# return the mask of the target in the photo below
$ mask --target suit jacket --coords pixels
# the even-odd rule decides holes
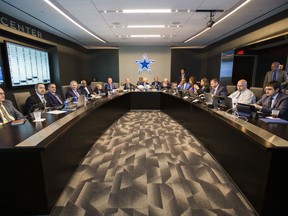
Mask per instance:
[[[219,85],[216,92],[215,91],[214,95],[224,97],[226,97],[228,94],[226,87],[224,86]],[[210,93],[214,94],[213,93],[213,91],[214,91],[211,87]]]
[[[6,109],[8,113],[16,119],[20,119],[24,117],[21,112],[20,112],[14,107],[12,102],[8,100],[6,100],[2,102],[3,105]],[[0,120],[1,122],[1,118]]]
[[[275,100],[272,108],[268,107],[269,99],[270,97],[265,94],[262,97],[257,103],[258,104],[262,106],[261,112],[267,113],[270,114],[272,109],[276,109],[280,110],[278,117],[283,119],[288,120],[288,95],[284,94],[280,92],[279,93],[276,99]]]
[[[132,89],[136,87],[131,83],[128,85],[130,85],[129,88],[125,82],[123,85],[123,86],[125,90]]]
[[[106,83],[104,89],[105,93],[109,92],[107,91],[113,91],[111,90],[116,89],[116,87],[114,83],[110,84]]]
[[[204,87],[206,86],[204,86],[200,87],[197,91],[198,95],[203,94],[204,94],[204,92],[210,93],[208,92],[210,92],[210,88],[208,86]]]
[[[277,82],[278,81],[283,85],[287,83],[286,80],[287,82],[287,75],[286,71],[280,70],[278,72]],[[263,83],[263,87],[265,87],[266,83],[272,81],[273,79],[273,73],[272,71],[268,71],[265,76],[264,82]]]
[[[79,89],[81,92],[81,94],[85,95],[87,98],[89,96],[87,91],[85,90],[83,86],[80,86]],[[90,85],[87,85],[87,88],[91,95],[93,92],[93,91]]]
[[[95,87],[94,91],[97,95],[98,94],[104,93],[103,89],[99,89],[96,87]]]
[[[191,85],[189,83],[185,83],[185,87],[184,88],[184,84],[180,85],[178,85],[178,89],[181,90],[187,90],[191,88]]]
[[[71,88],[68,92],[67,90],[65,97],[66,99],[72,97],[74,98],[76,96],[73,90]],[[83,95],[82,91],[78,89],[77,90],[77,91],[79,95]]]
[[[181,81],[182,79],[182,74],[180,74],[178,78],[177,86]],[[189,80],[189,78],[188,74],[185,73],[184,77],[186,78],[186,82],[190,81]]]
[[[27,98],[25,103],[24,110],[24,115],[28,115],[29,114],[32,107],[32,106],[37,104],[41,105],[43,104],[41,100],[37,94],[36,93],[32,95]],[[49,97],[48,97],[45,93],[44,98],[46,101],[46,107],[52,107],[52,105]]]
[[[62,102],[62,103],[59,102],[57,98],[56,98],[54,94],[53,94],[49,91],[47,94],[47,95],[49,98],[52,106],[55,107],[62,105],[63,105],[64,102],[63,101],[62,97],[57,93],[55,93]]]

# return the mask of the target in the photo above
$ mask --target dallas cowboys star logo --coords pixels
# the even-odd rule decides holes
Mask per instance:
[[[136,62],[139,66],[138,72],[139,74],[143,72],[143,70],[145,70],[149,73],[151,74],[151,71],[152,73],[150,66],[151,68],[151,65],[156,61],[152,60],[148,60],[147,57],[147,55],[145,54],[143,54],[143,59],[141,60],[136,60]]]

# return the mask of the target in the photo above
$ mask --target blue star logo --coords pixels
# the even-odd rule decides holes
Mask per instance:
[[[149,73],[151,74],[151,71],[152,73],[150,66],[151,68],[151,65],[156,61],[152,60],[148,60],[147,57],[147,55],[145,54],[143,54],[143,59],[141,60],[136,60],[136,62],[139,66],[138,72],[139,74],[143,72],[143,70],[145,70]]]

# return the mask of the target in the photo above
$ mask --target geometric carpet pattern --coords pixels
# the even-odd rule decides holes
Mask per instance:
[[[75,215],[79,216],[96,215],[125,215],[176,216],[180,215],[187,216],[227,216],[235,215],[244,216],[257,215],[229,178],[223,169],[211,156],[193,135],[178,123],[165,114],[159,111],[132,111],[127,113],[110,127],[95,143],[70,180],[56,204],[51,213],[52,216],[61,215]]]

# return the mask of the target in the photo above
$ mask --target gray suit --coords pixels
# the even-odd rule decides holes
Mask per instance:
[[[279,114],[279,118],[281,118],[287,120],[288,120],[288,95],[284,94],[280,92],[279,93],[274,103],[272,108],[268,107],[269,99],[270,97],[265,94],[262,97],[257,103],[258,104],[262,106],[262,107],[261,111],[265,113],[271,114],[271,110],[273,109],[277,109],[280,110]]]
[[[287,84],[287,75],[286,71],[280,70],[278,70],[278,74],[277,81],[280,82],[282,86],[286,84]],[[265,87],[266,83],[272,81],[273,81],[273,71],[268,71],[266,74],[263,84],[264,89]]]
[[[11,101],[7,100],[3,101],[2,103],[6,109],[8,113],[16,119],[19,119],[24,117],[13,105]]]

